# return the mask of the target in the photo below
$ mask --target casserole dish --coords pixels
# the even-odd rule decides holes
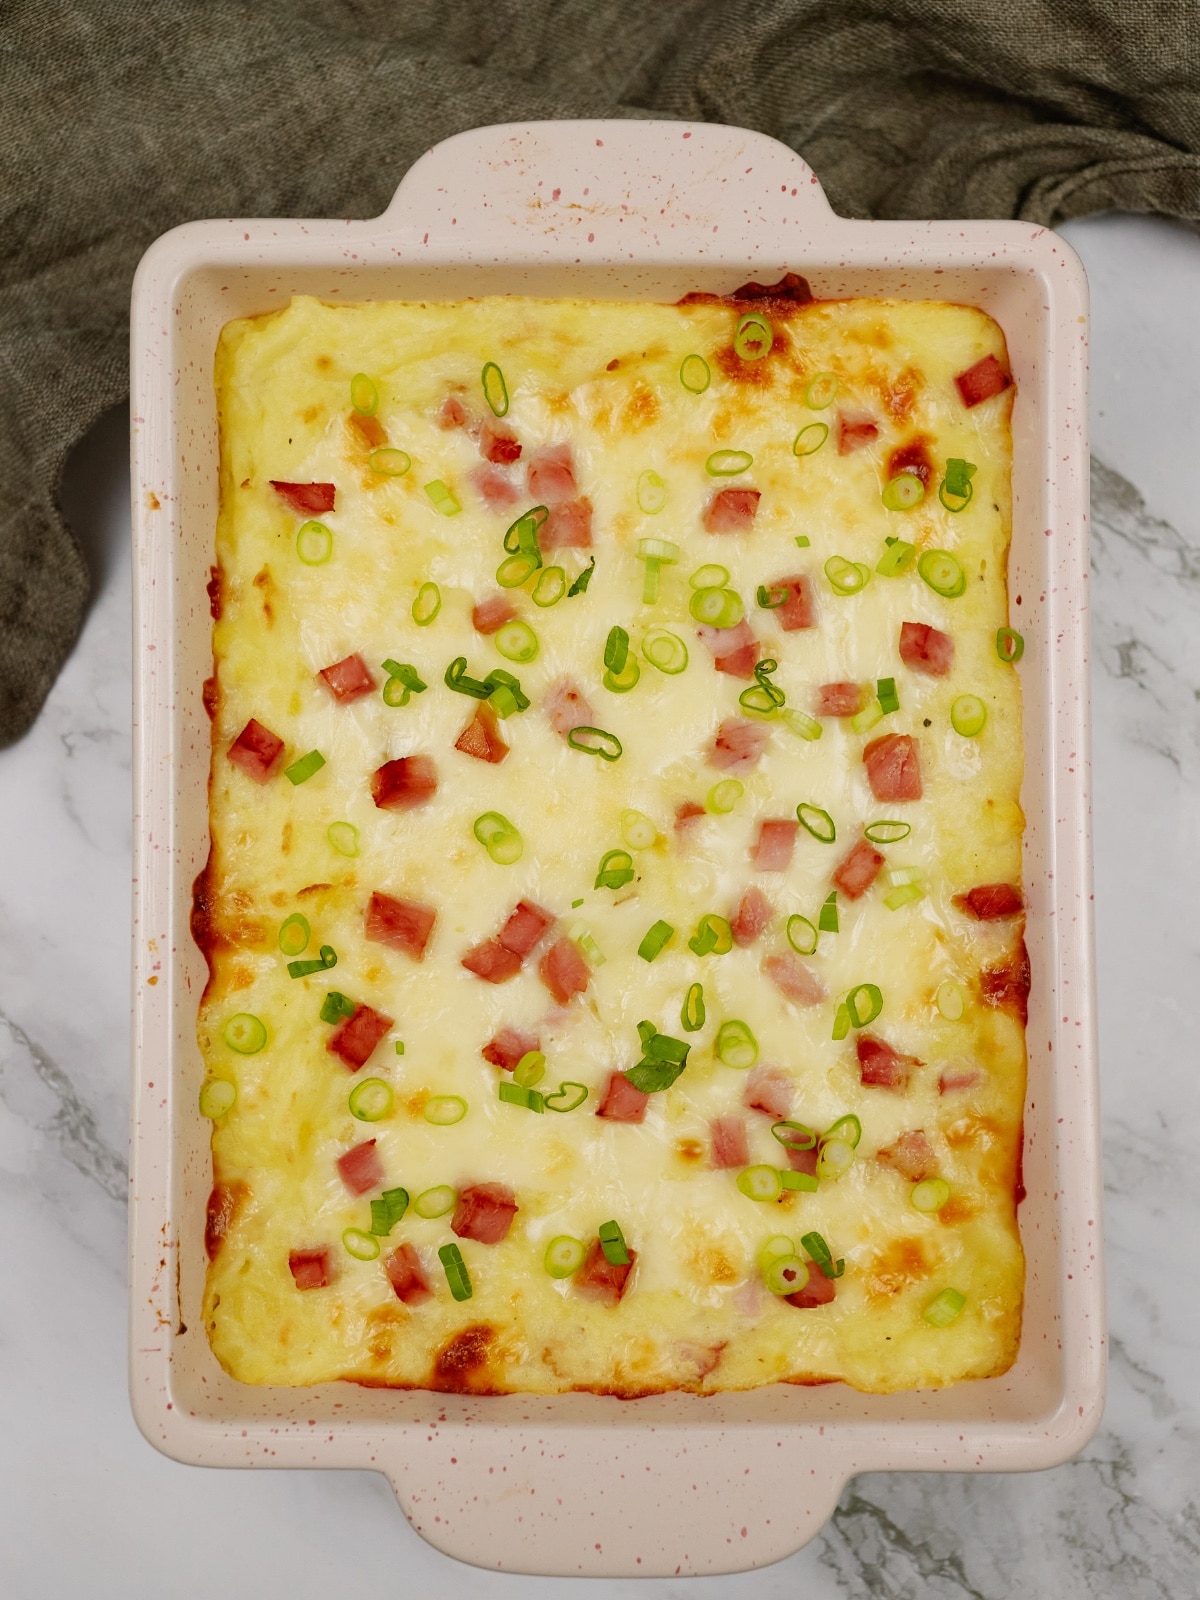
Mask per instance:
[[[497,1568],[547,1574],[698,1575],[760,1566],[789,1554],[821,1528],[850,1473],[886,1469],[1014,1469],[1052,1466],[1081,1448],[1100,1417],[1103,1335],[1087,772],[1085,286],[1078,260],[1051,232],[1015,223],[849,223],[832,215],[810,170],[787,148],[754,133],[700,124],[599,122],[496,127],[451,138],[414,165],[384,216],[372,222],[211,222],[176,229],[150,249],[136,276],[133,310],[133,454],[136,581],[134,1077],[131,1378],[135,1414],[148,1439],[176,1459],[212,1465],[372,1466],[387,1473],[414,1528],[448,1554]],[[592,1395],[490,1398],[357,1388],[261,1389],[240,1386],[220,1372],[201,1326],[204,1208],[211,1177],[207,1125],[195,1110],[202,1069],[193,1029],[206,966],[188,931],[193,880],[207,859],[209,731],[200,696],[211,665],[207,580],[217,502],[217,431],[211,364],[221,326],[307,293],[337,302],[515,293],[674,301],[690,290],[727,291],[748,279],[769,282],[800,271],[819,299],[858,295],[956,300],[982,307],[1004,328],[1016,383],[1010,611],[1024,638],[1027,939],[1032,968],[1022,1230],[1028,1265],[1024,1334],[1018,1361],[1005,1376],[937,1391],[866,1396],[838,1385],[624,1401]]]

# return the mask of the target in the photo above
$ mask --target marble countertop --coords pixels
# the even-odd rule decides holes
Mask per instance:
[[[1070,1600],[1193,1600],[1200,1564],[1200,1098],[1193,1044],[1200,944],[1191,916],[1200,870],[1200,501],[1193,480],[1200,452],[1200,237],[1162,221],[1108,216],[1062,230],[1085,260],[1093,291],[1093,692],[1098,946],[1111,1342],[1110,1400],[1098,1434],[1075,1462],[1035,1475],[872,1474],[851,1481],[827,1529],[795,1557],[754,1574],[702,1580],[534,1580],[465,1568],[425,1545],[403,1519],[384,1477],[364,1472],[216,1471],[179,1466],[156,1453],[135,1430],[126,1393],[125,1203],[129,1028],[130,592],[127,413],[105,418],[72,457],[63,499],[95,572],[95,598],[81,639],[35,728],[0,765],[0,1157],[0,1389],[6,1400],[0,1439],[0,1593],[10,1600],[269,1596],[322,1600],[346,1587],[375,1596],[418,1591],[428,1600],[604,1600],[656,1590],[674,1600],[777,1600],[802,1594],[810,1600],[1002,1600],[1014,1594]]]

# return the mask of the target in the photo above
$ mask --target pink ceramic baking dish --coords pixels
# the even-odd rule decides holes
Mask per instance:
[[[177,228],[149,249],[134,282],[132,344],[136,695],[131,1377],[134,1412],[147,1439],[179,1461],[225,1466],[374,1467],[387,1474],[413,1527],[443,1551],[483,1566],[542,1574],[634,1575],[713,1574],[773,1563],[818,1532],[851,1474],[884,1469],[1035,1469],[1063,1462],[1088,1440],[1103,1406],[1104,1347],[1088,778],[1086,284],[1078,259],[1051,231],[1013,222],[868,223],[835,217],[809,168],[781,143],[720,125],[615,121],[510,125],[465,133],[438,145],[411,169],[384,215],[372,221],[214,221]],[[818,298],[857,295],[948,299],[982,306],[1004,327],[1017,384],[1011,596],[1014,625],[1024,634],[1026,873],[1032,981],[1021,1232],[1029,1262],[1021,1356],[1006,1376],[938,1391],[867,1397],[838,1384],[721,1396],[481,1398],[357,1388],[257,1389],[228,1380],[211,1355],[201,1321],[204,1207],[211,1180],[208,1125],[196,1111],[202,1067],[193,1032],[206,964],[189,936],[192,881],[206,859],[209,732],[200,690],[212,667],[206,587],[217,507],[217,436],[212,374],[217,332],[230,319],[280,307],[295,291],[339,302],[506,293],[673,301],[691,289],[727,291],[750,278],[772,283],[787,269],[805,274]]]

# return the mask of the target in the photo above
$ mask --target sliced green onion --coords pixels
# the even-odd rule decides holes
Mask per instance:
[[[358,1228],[351,1227],[344,1230],[342,1240],[344,1247],[355,1259],[366,1261],[375,1259],[379,1256],[381,1248],[378,1238]]]
[[[383,702],[391,707],[402,707],[408,704],[413,694],[425,692],[428,686],[420,677],[415,668],[409,664],[402,664],[390,658],[383,663],[384,670],[389,673],[382,691]]]
[[[631,855],[625,850],[618,849],[607,852],[602,859],[593,887],[598,888],[604,887],[616,890],[633,880],[635,874]]]
[[[638,948],[638,955],[647,962],[653,962],[671,940],[675,931],[672,925],[661,919],[654,923],[643,938]]]
[[[689,611],[693,618],[702,624],[723,629],[736,627],[744,617],[744,607],[741,599],[735,590],[710,588],[695,590],[689,603]]]
[[[487,812],[478,817],[473,825],[473,831],[478,841],[483,845],[493,862],[506,866],[515,864],[523,853],[523,839],[520,833],[508,819],[498,812]]]
[[[851,562],[838,554],[826,560],[824,570],[834,592],[840,596],[849,596],[856,595],[864,589],[870,578],[870,571],[864,564]]]
[[[765,358],[771,350],[774,340],[774,332],[768,319],[760,312],[752,311],[743,315],[738,322],[734,337],[734,348],[739,357],[746,361],[756,361]]]
[[[503,719],[513,714],[528,709],[531,701],[521,688],[519,680],[505,669],[494,668],[488,674],[483,686],[489,691],[489,701]]]
[[[463,1120],[467,1113],[467,1102],[461,1096],[444,1095],[433,1097],[426,1101],[423,1112],[426,1121],[436,1126],[451,1126]]]
[[[286,956],[293,957],[301,955],[306,948],[309,941],[311,930],[307,920],[301,913],[292,913],[280,926],[278,937],[279,948]]]
[[[296,550],[298,558],[303,564],[314,566],[323,564],[329,560],[333,547],[333,535],[330,529],[319,521],[311,520],[301,525],[296,536]]]
[[[965,998],[962,988],[955,982],[949,979],[942,982],[936,991],[935,1002],[940,1015],[947,1020],[956,1021],[962,1018],[965,1008]]]
[[[368,458],[368,463],[372,471],[381,476],[403,476],[408,472],[412,464],[410,455],[401,449],[392,447],[381,447],[371,452]]]
[[[910,570],[916,558],[916,548],[914,544],[900,539],[888,540],[888,547],[875,568],[877,574],[890,578],[897,577]]]
[[[504,376],[499,366],[493,362],[488,362],[482,367],[481,382],[484,396],[487,403],[495,416],[502,417],[507,414],[509,407],[509,398]]]
[[[696,981],[689,988],[681,1009],[681,1025],[686,1032],[698,1032],[703,1028],[706,1018],[706,1012],[702,985]]]
[[[808,548],[812,545],[809,537],[805,535],[795,536],[794,543],[800,548]]]
[[[960,512],[972,501],[974,489],[972,479],[977,469],[975,465],[959,458],[947,459],[945,476],[939,490],[939,498],[944,507],[953,514]]]
[[[679,371],[679,377],[682,385],[691,392],[695,394],[703,393],[709,386],[711,379],[710,369],[707,362],[699,354],[689,354],[683,359]]]
[[[813,422],[802,427],[796,435],[793,445],[793,454],[800,458],[815,454],[825,443],[829,435],[829,426],[823,422]]]
[[[532,598],[535,604],[542,608],[548,608],[556,604],[565,597],[568,591],[565,569],[556,565],[542,569],[532,592]]]
[[[822,736],[823,728],[818,719],[798,708],[785,707],[780,709],[780,718],[793,733],[807,741],[815,741]]]
[[[374,381],[367,375],[360,372],[352,377],[350,385],[350,397],[353,408],[361,414],[369,416],[376,412],[379,401],[378,389]]]
[[[609,762],[615,762],[623,752],[621,741],[614,735],[604,730],[587,725],[582,725],[571,729],[568,735],[568,743],[571,747],[584,753],[596,755]]]
[[[519,619],[513,619],[502,625],[495,633],[493,641],[498,652],[507,659],[520,663],[526,663],[535,659],[539,650],[538,637],[529,624]]]
[[[434,480],[425,485],[425,491],[430,501],[439,514],[449,517],[461,512],[461,504],[443,480]]]
[[[538,569],[540,562],[533,556],[524,551],[505,558],[496,571],[496,581],[504,588],[519,588]]]
[[[545,1271],[554,1279],[564,1279],[573,1275],[581,1266],[585,1256],[585,1245],[579,1240],[571,1236],[562,1235],[556,1237],[549,1242],[543,1258]]]
[[[732,812],[738,801],[744,794],[744,787],[738,779],[724,779],[711,787],[706,798],[706,809],[711,813],[722,815]]]
[[[730,925],[726,919],[711,913],[707,913],[700,918],[695,935],[689,941],[689,946],[696,955],[725,954],[732,949],[733,940]]]
[[[948,598],[958,597],[965,591],[966,581],[964,572],[958,560],[949,552],[942,550],[925,550],[918,561],[918,572],[927,585],[941,596]]]
[[[319,971],[328,970],[337,965],[337,956],[335,950],[330,945],[321,945],[318,959],[292,961],[288,963],[289,976],[294,979],[311,975]]]
[[[202,1116],[215,1120],[227,1114],[233,1107],[237,1099],[237,1089],[235,1084],[228,1079],[214,1078],[207,1081],[202,1087],[199,1097],[199,1109]]]
[[[798,820],[812,836],[820,842],[830,844],[836,840],[836,827],[830,812],[811,803],[805,802],[798,805],[796,809]]]
[[[850,719],[850,726],[853,732],[860,735],[868,731],[878,723],[884,717],[884,709],[878,697],[872,697],[863,708]]]
[[[698,569],[689,577],[689,586],[694,589],[723,588],[730,582],[730,571],[719,564],[705,564]]]
[[[544,1097],[539,1091],[504,1079],[498,1086],[498,1097],[502,1102],[520,1106],[525,1109],[541,1114],[544,1110]]]
[[[738,1190],[753,1201],[768,1202],[778,1200],[782,1192],[783,1186],[780,1169],[769,1165],[761,1164],[745,1168],[738,1174],[737,1183]]]
[[[525,1053],[520,1059],[513,1070],[513,1081],[525,1088],[533,1088],[541,1081],[545,1074],[546,1060],[544,1053],[539,1050],[532,1050]]]
[[[891,910],[897,910],[906,905],[924,897],[924,888],[915,881],[892,888],[884,897],[884,904]]]
[[[966,1297],[955,1289],[949,1288],[943,1290],[924,1307],[923,1316],[926,1321],[937,1327],[946,1327],[955,1321],[962,1311],[966,1303]]]
[[[996,649],[999,659],[1006,664],[1014,664],[1020,660],[1024,652],[1024,641],[1021,635],[1008,627],[1002,627],[996,633]]]
[[[822,1137],[827,1140],[835,1138],[848,1144],[852,1149],[856,1149],[861,1140],[862,1128],[860,1119],[855,1114],[846,1114],[832,1124]]]
[[[611,673],[620,674],[626,662],[629,651],[629,637],[627,631],[619,626],[612,626],[607,637],[603,658],[605,668]]]
[[[856,1158],[855,1148],[848,1140],[832,1137],[827,1134],[820,1142],[817,1164],[817,1178],[834,1181],[842,1176],[853,1166]]]
[[[592,968],[597,968],[605,964],[607,959],[586,924],[579,922],[572,925],[567,935],[577,946]]]
[[[387,1117],[393,1108],[394,1096],[392,1088],[385,1080],[376,1077],[365,1079],[355,1085],[349,1096],[348,1107],[352,1115],[358,1120],[365,1122],[377,1122]]]
[[[801,1237],[801,1246],[807,1252],[826,1278],[835,1279],[843,1274],[845,1266],[844,1259],[839,1258],[835,1263],[832,1253],[822,1235],[816,1232],[811,1232]]]
[[[836,890],[831,892],[822,905],[818,920],[818,928],[820,932],[839,933],[839,921]]]
[[[877,844],[893,844],[901,841],[911,833],[911,823],[895,820],[880,820],[864,826],[864,835],[871,842]]]
[[[965,737],[977,737],[986,725],[988,715],[986,706],[980,698],[974,695],[966,694],[957,697],[952,703],[950,713],[951,724],[956,732]]]
[[[641,539],[636,550],[637,558],[646,562],[642,596],[643,604],[654,604],[658,598],[660,569],[662,565],[677,563],[682,553],[679,546],[670,541],[659,539]]]
[[[419,626],[427,626],[432,623],[441,609],[442,599],[439,587],[434,582],[426,582],[420,588],[411,609],[413,620]]]
[[[847,1037],[850,1030],[850,1018],[848,1008],[844,1002],[837,1006],[831,1038],[835,1041],[839,1041]]]
[[[332,847],[342,855],[348,857],[356,857],[359,853],[359,832],[355,826],[345,821],[336,821],[327,828],[327,838]]]
[[[538,533],[550,514],[546,505],[538,505],[523,513],[506,530],[503,542],[504,550],[510,554],[523,553],[533,557],[537,565],[541,565],[541,553]]]
[[[600,1225],[598,1235],[602,1250],[607,1261],[614,1265],[630,1265],[630,1258],[622,1230],[614,1219]]]
[[[759,607],[765,609],[777,609],[783,606],[787,601],[790,591],[786,583],[769,588],[764,585],[758,585],[756,593],[756,599]]]
[[[405,1053],[405,1045],[403,1041],[395,1041],[395,1053],[399,1056],[403,1056]]]
[[[867,983],[857,985],[848,992],[844,1002],[853,1027],[859,1029],[874,1021],[880,1014],[883,1008],[883,999],[881,991],[877,985]]]
[[[665,482],[657,472],[647,469],[638,476],[636,493],[639,507],[644,513],[653,515],[663,511],[667,497],[667,490]]]
[[[789,1151],[803,1152],[815,1148],[819,1138],[812,1128],[797,1121],[781,1119],[773,1123],[771,1130],[772,1135]]]
[[[786,926],[786,936],[791,947],[802,955],[810,955],[816,952],[818,941],[818,930],[809,919],[798,914],[789,917]]]
[[[642,850],[651,847],[658,837],[658,830],[652,820],[640,811],[629,809],[622,813],[621,822],[621,832],[624,843],[631,849]]]
[[[899,711],[899,701],[894,678],[888,677],[877,680],[877,697],[884,714],[890,714]]]
[[[814,375],[805,390],[805,403],[810,409],[817,410],[825,409],[832,403],[838,392],[839,380],[835,374],[825,370]]]
[[[443,1267],[454,1301],[459,1302],[471,1299],[473,1292],[469,1275],[459,1247],[455,1242],[439,1246],[438,1255]]]
[[[910,1193],[910,1202],[917,1211],[931,1215],[941,1210],[949,1200],[951,1192],[949,1184],[943,1178],[933,1178],[923,1180],[915,1184]]]
[[[453,1210],[457,1202],[457,1192],[449,1185],[440,1185],[425,1191],[417,1197],[413,1204],[413,1208],[417,1215],[427,1219],[435,1219]]]
[[[371,1221],[371,1233],[377,1236],[386,1237],[407,1212],[410,1201],[409,1192],[404,1188],[398,1187],[385,1191],[377,1198],[370,1201]],[[441,1209],[428,1212],[420,1210],[421,1201],[444,1192],[439,1190],[433,1190],[420,1197],[415,1208],[423,1216],[440,1215],[453,1206],[456,1198],[453,1190],[443,1191],[451,1196],[449,1204]]]
[[[738,475],[748,470],[753,465],[753,457],[749,452],[730,449],[724,449],[712,453],[706,460],[705,469],[710,476],[731,476]]]
[[[887,509],[894,511],[909,511],[921,502],[925,495],[925,486],[919,475],[905,471],[899,473],[886,484],[881,495],[882,502]]]
[[[588,566],[574,579],[567,592],[568,597],[573,597],[579,594],[586,592],[595,568],[595,556],[590,559]]]
[[[467,675],[467,657],[459,656],[450,663],[444,674],[444,681],[447,687],[456,692],[481,700],[488,698],[494,686],[486,682]]]
[[[602,685],[611,692],[621,694],[630,692],[640,680],[641,673],[639,665],[634,655],[629,655],[619,675],[606,670],[602,678]]]
[[[323,1000],[319,1015],[321,1021],[331,1024],[335,1024],[352,1017],[357,1009],[354,1002],[339,991],[330,990]]]
[[[239,1013],[230,1018],[225,1024],[222,1036],[226,1045],[238,1054],[249,1055],[255,1054],[263,1049],[267,1041],[267,1028],[257,1016],[246,1013]]]
[[[784,692],[768,680],[778,667],[778,662],[769,658],[758,663],[754,668],[755,684],[740,694],[739,702],[742,707],[753,714],[765,717],[774,717],[785,702]]]
[[[765,1272],[772,1262],[796,1254],[795,1242],[787,1236],[775,1235],[767,1239],[758,1252],[757,1259],[761,1270]]]
[[[658,670],[667,675],[677,675],[686,669],[689,658],[687,646],[679,636],[664,629],[653,629],[646,634],[641,647],[643,656]]]
[[[310,778],[326,764],[324,756],[317,750],[313,750],[283,770],[284,774],[294,786],[298,786]]]
[[[585,1085],[568,1080],[561,1083],[557,1091],[543,1096],[545,1108],[558,1113],[565,1113],[575,1110],[587,1100],[589,1091]]]
[[[740,1070],[746,1070],[753,1066],[758,1059],[759,1051],[757,1040],[747,1024],[740,1020],[730,1020],[721,1024],[717,1034],[715,1049],[717,1056],[725,1065]]]
[[[810,1274],[809,1266],[797,1254],[779,1255],[768,1262],[763,1271],[763,1283],[773,1294],[783,1297],[799,1292],[806,1287]],[[752,1198],[767,1198],[753,1194]]]

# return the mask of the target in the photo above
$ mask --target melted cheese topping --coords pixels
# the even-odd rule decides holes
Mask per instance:
[[[214,1171],[228,1216],[215,1241],[204,1312],[214,1351],[231,1374],[247,1383],[310,1384],[343,1377],[395,1386],[630,1393],[838,1379],[872,1392],[942,1384],[1002,1372],[1014,1358],[1024,1273],[1015,1215],[1026,1050],[1018,1008],[986,1004],[980,970],[1020,951],[1021,921],[973,922],[951,903],[978,883],[1020,883],[1022,749],[1017,675],[996,657],[995,633],[1006,621],[1011,391],[968,410],[952,381],[1004,338],[990,318],[967,306],[866,300],[770,308],[776,345],[752,365],[732,355],[738,307],[486,299],[458,304],[329,306],[299,297],[285,311],[228,325],[217,363],[222,457],[210,866],[197,888],[211,975],[198,1024],[208,1073],[237,1084],[237,1106],[214,1125]],[[776,721],[730,815],[706,815],[680,836],[673,817],[721,774],[705,758],[747,683],[716,671],[688,613],[688,574],[723,563],[790,705],[808,709],[816,685],[895,677],[901,708],[865,735],[827,718],[813,743]],[[554,552],[570,577],[597,558],[588,592],[543,610],[515,590],[512,599],[541,641],[530,665],[505,661],[472,627],[472,604],[496,593],[503,533],[530,503],[524,465],[541,445],[569,442],[580,492],[594,507],[594,550]],[[406,1306],[392,1293],[382,1260],[358,1261],[342,1247],[346,1227],[370,1228],[369,1195],[355,1198],[335,1166],[339,1154],[374,1136],[390,1186],[510,1184],[520,1211],[497,1246],[458,1240],[473,1297],[452,1299],[436,1248],[453,1240],[448,1218],[423,1220],[411,1209],[383,1243],[415,1245],[434,1298]],[[710,1120],[743,1115],[753,1161],[786,1167],[768,1116],[741,1106],[747,1074],[723,1066],[713,1041],[723,1020],[748,1022],[760,1049],[795,1085],[792,1116],[820,1130],[853,1112],[862,1120],[856,1163],[840,1180],[762,1204],[744,1197],[733,1173],[710,1168]],[[867,822],[899,816],[913,825],[860,900],[840,899],[840,933],[823,935],[810,962],[830,1000],[808,1008],[789,1003],[762,972],[796,911],[816,921],[831,874]],[[582,923],[604,956],[585,994],[559,1007],[536,969],[546,943],[500,987],[459,964],[529,898],[562,918],[553,938]],[[478,419],[488,416],[479,378],[485,360],[501,365],[511,398],[522,500],[507,516],[487,509],[468,477],[481,463],[472,432],[438,424],[450,392]],[[637,1261],[622,1301],[599,1305],[542,1265],[549,1239],[619,1220]],[[569,1078],[590,1087],[574,1113],[537,1115],[497,1099],[498,1072],[480,1048],[505,1024],[536,1033],[547,1058],[546,1090]],[[446,667],[465,655],[470,673],[504,667],[517,675],[532,705],[500,724],[512,754],[491,766],[453,749],[476,704],[443,686]],[[819,1232],[845,1264],[833,1303],[799,1310],[764,1289],[756,1254],[770,1235]],[[968,577],[961,598],[942,599],[915,573],[838,598],[822,566],[835,553],[875,569],[889,535],[952,551]],[[654,1095],[642,1125],[595,1116],[609,1072],[634,1066],[644,1017],[692,1052],[674,1087]],[[922,435],[935,465],[934,490],[949,457],[976,463],[971,505],[950,516],[932,491],[914,512],[889,512],[880,501],[891,451]],[[852,1033],[831,1038],[839,994],[877,983],[885,1005],[870,1026],[921,1063],[905,1092],[862,1085]],[[630,694],[601,688],[609,628],[627,629],[636,651],[647,628],[662,626],[684,638],[691,658],[685,673],[665,677],[645,661]],[[356,1078],[325,1048],[332,1029],[317,1014],[330,988],[396,1019]],[[364,909],[373,890],[436,908],[437,923],[421,964],[364,936]],[[540,703],[565,676],[582,687],[597,723],[617,735],[624,754],[613,764],[573,750],[555,734]],[[338,705],[316,673],[356,651],[383,684],[385,659],[412,664],[430,688],[391,708],[378,693]],[[776,910],[768,930],[750,947],[698,958],[686,945],[704,911],[730,917],[742,892],[757,883]],[[890,805],[872,799],[861,751],[890,732],[917,737],[924,798]],[[307,567],[295,547],[301,521],[268,480],[337,484],[332,558]],[[749,857],[761,818],[794,818],[800,802],[827,808],[838,826],[829,847],[801,829],[786,872],[758,872]],[[380,477],[348,421],[351,376],[368,372],[379,386],[378,421],[413,467],[402,477]],[[907,1130],[923,1130],[951,1203],[922,1215],[910,1203],[911,1182],[875,1156]],[[378,809],[371,774],[395,757],[430,755],[440,786],[433,799],[407,812]],[[592,888],[601,856],[622,846],[621,813],[635,807],[659,829],[635,856],[637,880],[619,891]],[[797,428],[839,411],[875,419],[880,436],[865,449],[838,454],[835,429],[820,452],[792,454]],[[953,636],[954,670],[941,679],[912,672],[899,659],[903,621],[927,622]],[[805,571],[817,595],[816,627],[783,633],[755,589]],[[285,740],[287,752],[264,786],[227,760],[227,749],[251,716]],[[701,515],[714,491],[729,483],[762,491],[756,519],[745,534],[710,535]],[[301,911],[313,927],[307,957],[330,945],[336,969],[292,980],[277,942],[280,924]],[[515,865],[493,864],[471,832],[481,812],[511,818],[525,840]],[[660,598],[642,606],[639,539],[665,537],[682,547],[682,562],[663,569]],[[387,1120],[356,1122],[346,1102],[355,1081],[382,1076],[395,1087]],[[299,1289],[289,1253],[328,1248],[333,1281]],[[222,1042],[237,1012],[262,1020],[267,1043],[237,1056]],[[889,910],[887,869],[919,868],[923,899]],[[951,728],[957,695],[980,695],[989,710],[979,738]],[[713,480],[704,462],[715,449],[747,450],[754,464],[740,478]],[[832,370],[841,381],[834,407],[815,414],[804,405],[811,376]],[[712,367],[712,385],[696,396],[680,384],[680,360],[699,351]],[[690,983],[703,982],[708,1022],[683,1034],[679,1010]],[[452,1127],[431,1126],[427,1099],[460,1095],[468,1116]],[[652,468],[667,484],[656,516],[638,510],[637,477]],[[676,929],[671,945],[649,965],[637,944],[658,918]],[[422,584],[439,584],[443,608],[431,627],[411,615]],[[922,1316],[944,1288],[967,1299],[949,1327]],[[966,996],[962,1020],[947,1021],[933,999],[946,978]],[[296,788],[281,767],[318,748],[326,765]],[[330,823],[358,828],[360,853],[348,860],[329,843]],[[460,515],[440,515],[423,487],[434,479],[457,495]],[[976,1083],[939,1093],[940,1075],[975,1068]]]

